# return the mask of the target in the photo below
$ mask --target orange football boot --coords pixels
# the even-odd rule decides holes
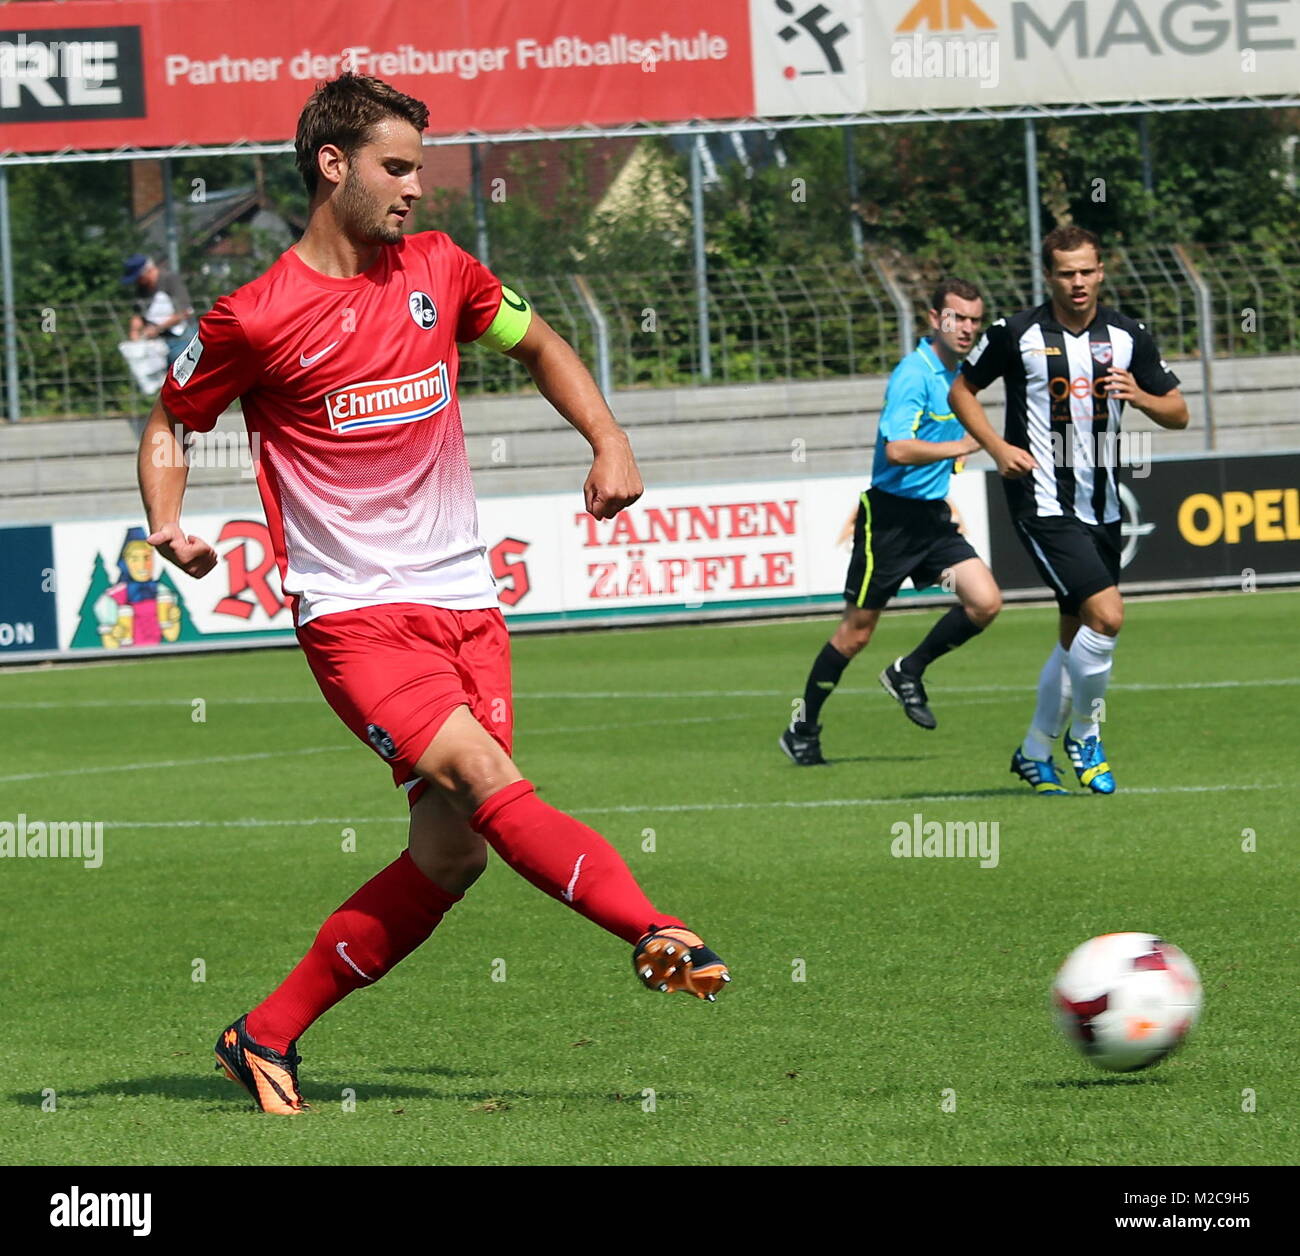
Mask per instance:
[[[296,1071],[301,1059],[291,1043],[287,1054],[281,1054],[256,1042],[246,1031],[246,1014],[222,1033],[215,1046],[217,1067],[223,1069],[229,1078],[246,1088],[263,1112],[284,1115],[296,1115],[309,1110],[299,1091]]]
[[[717,954],[703,944],[699,936],[683,927],[670,926],[648,932],[635,946],[632,964],[639,978],[648,988],[667,993],[683,991],[708,1001],[715,1001],[716,995],[731,979],[726,965]]]

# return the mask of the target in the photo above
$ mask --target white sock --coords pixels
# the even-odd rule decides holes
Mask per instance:
[[[1070,709],[1072,688],[1066,662],[1068,653],[1058,642],[1040,672],[1037,703],[1033,719],[1020,750],[1026,757],[1042,761],[1051,757],[1053,743],[1061,736]]]
[[[1115,639],[1082,626],[1078,631],[1068,652],[1067,665],[1073,691],[1073,719],[1070,729],[1070,736],[1078,741],[1099,735],[1098,713],[1107,688],[1116,643]]]

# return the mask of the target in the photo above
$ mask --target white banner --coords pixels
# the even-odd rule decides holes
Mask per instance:
[[[866,476],[659,488],[614,519],[598,522],[586,513],[577,492],[479,500],[480,524],[505,615],[516,624],[561,622],[577,618],[613,623],[632,615],[839,603],[850,555],[853,521]],[[130,650],[193,643],[220,645],[240,640],[283,639],[293,633],[264,521],[255,515],[207,514],[185,518],[185,528],[215,545],[221,560],[209,576],[197,581],[165,563],[146,542],[141,520],[129,519],[60,524],[53,527],[59,647],[63,650]],[[950,498],[975,549],[989,561],[989,535],[983,474],[967,473],[953,478]]]
[[[1294,95],[1300,86],[1300,0],[822,0],[818,3],[752,3],[756,111],[761,117],[1039,104],[1102,103]]]

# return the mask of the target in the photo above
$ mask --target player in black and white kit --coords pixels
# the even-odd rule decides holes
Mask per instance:
[[[950,391],[951,410],[998,464],[1016,531],[1045,583],[1054,591],[1060,611],[1059,642],[1041,671],[1034,719],[1010,769],[1043,795],[1064,794],[1052,757],[1052,744],[1073,716],[1063,744],[1081,784],[1096,793],[1114,793],[1115,781],[1101,744],[1098,721],[1124,612],[1118,585],[1122,551],[1118,489],[1120,417],[1125,401],[1166,429],[1185,429],[1190,418],[1175,375],[1167,367],[1145,325],[1097,302],[1104,273],[1097,236],[1074,226],[1054,229],[1043,241],[1042,258],[1051,299],[1045,304],[993,323],[966,360]],[[975,394],[1000,376],[1006,384],[1005,436],[996,434]]]

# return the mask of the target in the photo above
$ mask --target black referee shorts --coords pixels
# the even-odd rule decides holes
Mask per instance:
[[[1016,520],[1016,531],[1044,582],[1053,590],[1061,613],[1076,618],[1083,601],[1106,588],[1118,585],[1121,567],[1122,541],[1120,523],[1088,524],[1073,515],[1053,517],[1028,516]]]
[[[959,532],[946,501],[903,498],[872,487],[861,495],[854,533],[853,551],[846,578],[845,598],[851,605],[865,609],[882,609],[897,592],[904,580],[911,577],[917,589],[938,583],[944,571],[978,554]]]

